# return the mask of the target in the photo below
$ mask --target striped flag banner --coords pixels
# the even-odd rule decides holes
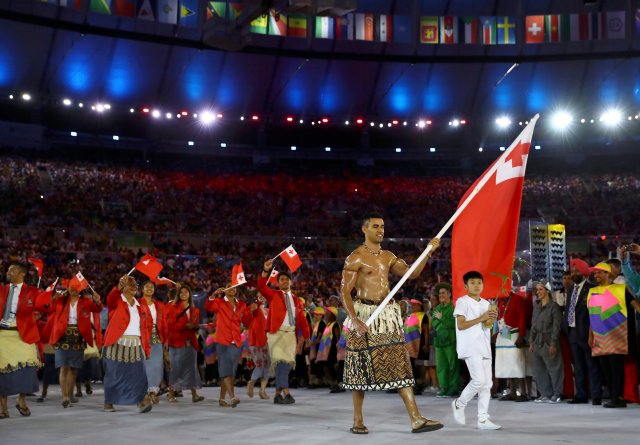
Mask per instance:
[[[570,14],[570,41],[586,41],[590,39],[590,25],[589,14]]]
[[[394,16],[382,14],[378,18],[376,22],[375,34],[375,40],[382,42],[391,42],[393,39],[393,24]]]
[[[374,41],[374,15],[367,13],[355,13],[355,40]]]
[[[343,16],[335,18],[335,40],[354,40],[354,14],[350,13]]]
[[[546,15],[544,24],[545,42],[555,43],[556,42],[566,42],[571,40],[571,29],[570,17],[567,15]]]
[[[496,45],[496,30],[497,32],[496,23],[496,17],[490,17],[486,16],[484,17],[480,17],[482,27],[481,32],[481,43],[485,45]]]
[[[316,27],[315,32],[315,37],[325,39],[334,39],[334,19],[331,17],[316,17],[315,24]]]
[[[480,22],[477,17],[461,17],[460,21],[461,23],[461,31],[460,41],[466,44],[479,44],[479,28]]]
[[[515,29],[516,27],[515,22],[515,17],[502,16],[497,18],[497,44],[516,44]]]
[[[307,16],[300,14],[290,14],[288,17],[288,26],[287,35],[291,37],[296,37],[307,38]]]

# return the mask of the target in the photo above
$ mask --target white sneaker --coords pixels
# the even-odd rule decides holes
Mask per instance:
[[[459,424],[463,426],[466,422],[464,408],[465,407],[459,408],[456,405],[457,398],[451,402],[454,420]]]
[[[477,425],[478,429],[483,430],[497,430],[501,429],[501,426],[493,423],[488,418],[483,421],[478,420]]]
[[[550,399],[548,397],[542,396],[537,398],[533,401],[536,403],[548,403]]]

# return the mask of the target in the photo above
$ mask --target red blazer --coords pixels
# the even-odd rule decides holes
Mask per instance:
[[[274,333],[278,331],[282,324],[286,315],[286,309],[285,296],[283,291],[275,291],[267,286],[267,278],[260,275],[257,286],[259,291],[269,303],[269,312],[266,326],[269,333]],[[301,334],[307,340],[310,336],[310,330],[305,315],[304,306],[300,300],[292,294],[296,312],[296,332]]]
[[[233,341],[239,349],[242,345],[240,322],[247,326],[251,323],[251,312],[244,302],[236,300],[236,308],[234,312],[231,303],[223,298],[216,298],[212,300],[207,298],[204,306],[207,311],[216,313],[216,332],[215,343],[229,346]]]
[[[263,347],[267,345],[267,338],[266,333],[267,319],[264,314],[263,310],[262,305],[259,305],[257,309],[253,313],[251,321],[249,325],[249,341],[248,339],[249,346],[254,346]]]
[[[49,315],[54,317],[50,336],[49,338],[50,344],[55,344],[64,334],[68,326],[69,315],[70,311],[70,298],[67,297],[63,298],[56,298],[50,306],[52,313]],[[102,309],[103,305],[96,305],[92,299],[81,297],[77,303],[78,329],[80,333],[89,346],[94,346],[91,318],[93,312],[99,314]]]
[[[116,343],[124,333],[129,323],[130,319],[128,303],[122,300],[121,293],[115,286],[107,296],[107,305],[109,312],[109,320],[103,341],[104,346],[110,346]],[[147,323],[146,319],[147,313],[139,306],[141,336],[141,340],[143,348],[147,357],[150,357],[150,335],[145,327]]]
[[[34,310],[37,310],[36,307],[37,298],[40,293],[39,289],[23,283],[21,291],[18,297],[18,304],[16,314],[16,322],[18,330],[22,340],[26,343],[31,344],[37,343],[40,339],[37,325],[33,315]],[[0,284],[0,319],[4,313],[10,288],[10,284]]]
[[[176,348],[185,347],[189,342],[199,352],[199,346],[196,335],[196,330],[190,329],[185,325],[189,322],[197,325],[199,322],[199,309],[194,306],[189,308],[189,318],[180,303],[176,304],[169,302],[165,308],[165,317],[167,328],[167,342],[168,346]]]
[[[161,302],[154,299],[153,304],[156,309],[156,328],[161,341],[164,345],[167,341],[167,326],[165,316],[165,305]],[[150,308],[147,303],[144,297],[138,299],[142,310],[143,310],[147,313],[146,318],[147,322],[146,327],[149,337],[151,338],[153,327],[153,319]]]
[[[97,349],[101,349],[103,345],[103,341],[102,334],[100,316],[100,312],[92,313],[93,324],[92,328],[94,332],[96,345]]]

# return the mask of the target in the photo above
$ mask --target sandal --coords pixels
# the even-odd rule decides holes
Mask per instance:
[[[219,399],[219,406],[224,407],[229,407],[229,404],[223,399]]]
[[[0,412],[0,419],[8,418],[10,417],[8,412],[6,411],[2,411],[4,412]]]
[[[205,397],[198,395],[194,396],[196,397],[192,397],[192,403],[197,403],[202,401],[206,398]]]
[[[174,395],[170,392],[169,394],[168,392],[167,398],[170,403],[177,403],[177,399],[176,399],[175,395]]]
[[[231,399],[231,407],[234,408],[240,403],[240,400],[234,397],[234,398]]]
[[[31,415],[31,411],[30,410],[27,406],[23,407],[19,404],[16,404],[16,407],[21,415],[25,417],[27,417]]]
[[[360,435],[369,433],[368,429],[365,425],[359,426],[354,425],[354,426],[350,428],[350,432],[353,434],[358,434]]]
[[[423,417],[422,416],[423,423],[421,426],[412,429],[412,433],[418,433],[434,431],[438,430],[442,428],[443,428],[443,424],[437,421],[428,419]]]
[[[104,404],[103,408],[103,412],[116,412],[116,410],[113,405],[114,404]]]

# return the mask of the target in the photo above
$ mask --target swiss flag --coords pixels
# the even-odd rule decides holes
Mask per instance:
[[[156,278],[160,272],[163,268],[162,264],[153,256],[149,254],[145,254],[136,265],[134,268],[145,275],[150,278]]]
[[[460,205],[479,186],[479,191],[454,222],[451,248],[453,291],[454,300],[466,294],[462,277],[467,271],[476,270],[484,275],[484,287],[483,294],[485,298],[507,297],[511,291],[513,267],[525,171],[536,117],[526,127],[511,145],[469,189],[461,200]]]
[[[302,264],[302,262],[299,256],[291,244],[290,246],[285,249],[280,255],[280,256],[287,265],[292,273],[296,271]]]
[[[271,272],[268,278],[267,282],[268,284],[270,283],[276,285],[278,284],[277,278],[278,279],[279,272],[274,268]]]
[[[28,261],[32,263],[37,270],[39,278],[42,278],[44,265],[42,259],[30,258],[28,258]]]
[[[83,273],[79,272],[71,278],[68,283],[68,286],[80,292],[89,286],[88,282],[82,274]]]
[[[246,278],[244,273],[243,268],[241,263],[238,264],[233,266],[232,271],[232,287],[238,286],[247,283]]]
[[[544,26],[545,24],[544,15],[540,16],[526,16],[526,43],[544,43],[545,39],[545,33]]]
[[[165,285],[169,287],[175,287],[175,282],[167,278],[163,277],[156,276],[156,277],[151,278],[151,281],[157,285]]]

